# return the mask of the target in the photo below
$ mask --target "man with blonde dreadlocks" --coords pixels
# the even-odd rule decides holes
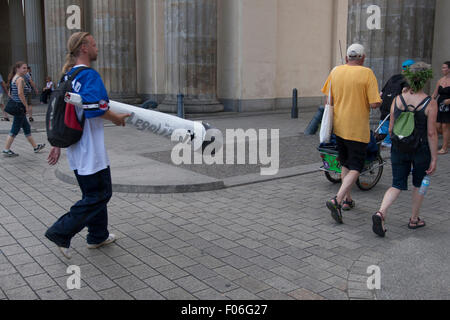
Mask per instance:
[[[66,59],[66,63],[63,69],[66,79],[79,68],[84,69],[77,73],[72,82],[73,91],[81,96],[84,104],[83,108],[77,108],[77,115],[79,119],[85,118],[83,133],[81,140],[67,149],[67,157],[71,168],[74,172],[82,193],[82,200],[78,201],[74,206],[51,227],[47,231],[45,235],[49,240],[55,243],[66,258],[71,259],[69,251],[71,239],[87,226],[88,230],[87,242],[89,249],[96,249],[116,241],[116,236],[108,232],[108,218],[107,205],[112,195],[112,189],[110,165],[104,142],[104,128],[103,119],[109,120],[118,126],[125,126],[125,120],[130,114],[117,114],[109,110],[109,101],[106,89],[98,72],[90,68],[91,63],[97,59],[98,51],[95,40],[88,32],[79,32],[73,34],[68,41],[68,47],[69,53]],[[59,148],[53,147],[47,160],[50,165],[54,165],[58,162],[61,152]]]

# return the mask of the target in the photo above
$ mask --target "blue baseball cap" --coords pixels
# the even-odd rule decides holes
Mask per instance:
[[[416,63],[415,62],[414,60],[407,60],[405,61],[404,61],[402,65],[402,69],[404,69],[404,70],[408,67]]]

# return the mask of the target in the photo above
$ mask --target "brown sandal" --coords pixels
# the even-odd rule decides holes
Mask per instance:
[[[342,207],[342,210],[347,211],[351,211],[349,210],[354,209],[356,204],[354,200],[348,201],[349,200],[344,200]]]
[[[326,203],[327,208],[331,211],[331,215],[332,217],[337,223],[342,224],[343,224],[342,209],[341,205],[339,205],[337,201],[337,197],[334,198]]]
[[[408,228],[413,230],[416,229],[421,228],[426,226],[426,225],[425,221],[422,220],[418,217],[417,221],[413,222],[413,221],[411,218],[408,224]],[[423,224],[420,224],[421,223]]]
[[[388,230],[383,228],[383,223],[385,220],[384,214],[379,211],[377,213],[372,216],[373,226],[373,232],[379,236],[384,238],[387,231]]]

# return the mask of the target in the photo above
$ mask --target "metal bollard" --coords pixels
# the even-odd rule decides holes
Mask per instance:
[[[317,112],[312,119],[304,133],[306,135],[315,135],[318,129],[323,117],[324,111],[325,110],[324,106],[320,106]]]
[[[184,104],[184,95],[182,94],[178,94],[177,97],[177,116],[180,118],[185,119]]]
[[[298,108],[298,91],[299,90],[295,89],[293,91],[293,102],[291,114],[291,118],[294,119],[298,119],[298,113],[299,115]]]

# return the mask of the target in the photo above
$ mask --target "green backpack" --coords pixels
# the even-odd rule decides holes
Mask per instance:
[[[402,95],[399,96],[405,108],[397,119],[395,119],[393,131],[392,140],[393,147],[399,151],[405,153],[414,153],[417,149],[419,145],[420,141],[420,137],[418,132],[416,128],[416,120],[415,116],[419,108],[425,104],[424,111],[432,99],[428,97],[421,102],[417,107],[411,105],[407,105]],[[400,110],[397,106],[397,100],[395,100],[395,108]],[[412,111],[408,110],[411,108],[415,109]]]

